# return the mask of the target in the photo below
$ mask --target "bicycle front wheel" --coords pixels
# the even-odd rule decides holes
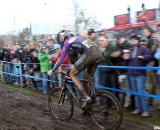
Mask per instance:
[[[69,91],[67,90],[63,90],[62,88],[58,87],[56,88],[54,88],[50,91],[48,101],[49,108],[54,118],[61,121],[69,121],[71,118],[73,114],[74,107],[73,106],[73,100],[71,95]]]
[[[93,99],[92,103],[91,113],[91,117],[93,121],[94,124],[99,128],[105,130],[117,130],[120,126],[122,122],[123,114],[122,108],[117,98],[110,92],[101,90],[97,90],[96,97]]]

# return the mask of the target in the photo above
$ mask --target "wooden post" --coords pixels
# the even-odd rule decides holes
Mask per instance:
[[[1,65],[1,69],[2,73],[1,76],[3,82],[4,80],[4,72],[3,74],[4,70],[4,64],[2,60]]]
[[[21,89],[23,86],[22,79],[23,79],[22,75],[23,77],[22,68],[23,68],[20,60],[19,62],[19,67],[20,79],[20,85]]]

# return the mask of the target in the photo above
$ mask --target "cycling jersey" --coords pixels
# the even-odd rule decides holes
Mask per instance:
[[[94,47],[98,47],[98,46],[95,42],[87,40],[83,39],[85,38],[79,37],[72,37],[71,39],[67,40],[64,44],[63,51],[59,59],[55,65],[53,69],[53,71],[57,69],[61,64],[67,53],[70,47],[72,48],[72,50],[76,52],[81,54],[81,55],[85,54],[89,55],[87,53],[91,47],[96,46]],[[92,53],[91,51],[90,55]],[[85,59],[84,57],[83,59]]]

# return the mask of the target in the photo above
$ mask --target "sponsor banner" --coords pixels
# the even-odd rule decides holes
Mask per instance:
[[[129,24],[130,23],[130,19],[129,14],[124,14],[120,15],[114,16],[114,20],[115,26]]]
[[[142,22],[141,17],[141,15],[144,15],[146,20],[148,21],[152,21],[156,20],[156,9],[149,9],[145,11],[145,14],[142,14],[142,11],[138,11],[137,14],[137,22]]]

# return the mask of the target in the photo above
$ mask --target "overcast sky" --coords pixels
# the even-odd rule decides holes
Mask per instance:
[[[73,22],[74,18],[73,17],[73,7],[72,0],[0,0],[0,34],[12,33],[14,29],[14,24],[15,26],[16,31],[21,29],[27,26],[29,27],[29,24],[32,23],[69,23]],[[159,0],[79,0],[82,6],[82,8],[88,9],[89,12],[93,15],[95,15],[102,24],[102,27],[108,28],[114,26],[113,17],[115,15],[124,14],[122,13],[127,13],[127,8],[129,4],[131,8],[132,17],[134,17],[135,11],[137,11],[141,10],[141,5],[144,1],[146,8],[158,8],[159,6]]]

